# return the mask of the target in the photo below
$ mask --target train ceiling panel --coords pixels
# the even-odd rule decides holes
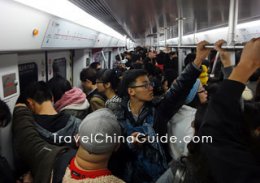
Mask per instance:
[[[177,30],[178,28],[176,18],[181,16],[185,18],[184,23],[184,34],[187,34],[197,32],[208,29],[211,29],[228,25],[229,11],[229,0],[154,0],[69,0],[73,3],[111,27],[120,33],[134,39],[143,39],[152,35],[160,34],[164,32],[164,27],[169,31],[168,37],[177,37]],[[239,0],[239,10],[238,14],[239,22],[252,20],[260,18],[260,0]]]

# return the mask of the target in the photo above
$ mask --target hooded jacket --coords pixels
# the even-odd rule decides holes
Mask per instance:
[[[76,147],[76,144],[74,138],[78,131],[78,128],[81,122],[81,120],[73,116],[66,114],[59,114],[55,115],[35,115],[35,118],[36,122],[34,123],[36,127],[36,129],[42,137],[43,139],[52,144],[59,145],[67,145],[71,147]],[[69,141],[67,140],[65,139],[69,139]]]
[[[16,152],[21,159],[24,164],[31,170],[34,178],[34,182],[41,183],[49,183],[53,166],[57,155],[67,150],[69,148],[58,146],[52,145],[43,140],[39,135],[34,124],[35,122],[33,115],[30,110],[26,107],[21,106],[19,107],[15,107],[13,115],[13,127],[12,125],[13,132],[14,144],[14,148]]]
[[[88,101],[84,92],[80,89],[75,87],[75,88],[72,89],[64,93],[60,100],[58,100],[55,104],[55,109],[59,112],[72,115],[82,120],[83,119],[84,119],[88,112],[88,109],[90,105]]]

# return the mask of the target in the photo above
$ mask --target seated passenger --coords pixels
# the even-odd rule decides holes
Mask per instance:
[[[103,69],[98,72],[97,79],[96,84],[97,82],[97,88],[100,93],[104,94],[107,98],[105,105],[106,108],[108,108],[114,112],[116,109],[117,111],[118,106],[121,102],[121,98],[115,93],[117,93],[118,85],[120,81],[120,80],[117,75],[117,71],[115,70],[107,69]]]
[[[78,127],[81,121],[81,120],[73,116],[67,114],[59,113],[55,110],[52,104],[52,100],[53,96],[46,83],[42,81],[33,83],[27,88],[25,98],[28,106],[34,114],[35,124],[37,131],[41,134],[42,138],[50,143],[63,145],[65,142],[63,137],[68,136],[72,136],[76,135],[78,131]],[[73,141],[71,145],[76,148],[74,140]],[[62,140],[56,140],[60,138]]]
[[[207,42],[205,41],[198,44],[197,52],[197,56],[194,62],[186,67],[186,68],[173,84],[164,97],[156,107],[151,104],[153,97],[153,88],[147,76],[147,73],[143,70],[131,70],[126,72],[123,77],[122,84],[123,94],[125,99],[122,103],[120,110],[116,111],[117,118],[123,129],[123,133],[126,137],[130,136],[135,139],[136,139],[134,144],[126,144],[130,155],[125,156],[126,169],[125,171],[124,180],[128,182],[154,182],[168,168],[164,150],[161,143],[157,141],[155,141],[144,143],[138,143],[138,137],[142,136],[142,140],[152,139],[158,135],[161,136],[165,135],[167,131],[167,124],[170,119],[179,109],[183,104],[189,92],[200,73],[199,68],[203,60],[208,54],[210,50],[204,47]]]
[[[82,85],[83,89],[87,96],[87,100],[88,100],[90,104],[89,113],[90,113],[98,109],[106,107],[105,106],[105,96],[101,95],[97,90],[96,82],[97,76],[97,71],[91,68],[86,68],[82,70],[80,74],[80,78]]]
[[[57,75],[47,82],[48,86],[49,87],[53,94],[54,100],[54,106],[58,113],[65,113],[76,117],[80,119],[84,119],[88,112],[88,109],[90,105],[86,98],[86,96],[84,92],[80,89],[76,87],[72,88],[71,84],[66,79],[59,75]]]
[[[213,143],[201,144],[201,156],[204,156],[209,175],[212,177],[211,182],[222,183],[228,183],[232,182],[239,183],[249,182],[254,183],[260,182],[260,166],[259,155],[260,151],[259,140],[259,117],[260,110],[259,105],[257,111],[248,122],[244,119],[242,109],[241,111],[240,99],[246,83],[251,75],[260,67],[260,57],[259,53],[260,47],[260,38],[256,39],[254,38],[246,44],[243,50],[239,64],[234,68],[229,78],[222,83],[218,91],[209,103],[207,114],[200,130],[200,136],[212,136],[213,140]],[[254,126],[254,129],[249,129],[247,125]]]

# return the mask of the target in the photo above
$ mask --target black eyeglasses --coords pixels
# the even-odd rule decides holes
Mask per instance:
[[[196,92],[199,93],[203,93],[207,91],[205,89],[201,89],[203,90]]]
[[[150,87],[154,87],[154,83],[153,82],[149,82],[141,85],[134,85],[129,87],[131,88],[144,87],[144,88],[149,89]]]

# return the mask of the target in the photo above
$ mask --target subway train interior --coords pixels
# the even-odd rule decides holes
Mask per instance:
[[[179,75],[184,69],[184,60],[187,55],[195,52],[198,43],[204,40],[208,41],[205,47],[213,50],[215,42],[223,38],[226,42],[221,47],[230,53],[232,65],[236,65],[237,56],[251,39],[260,37],[260,0],[128,0],[0,0],[0,97],[8,106],[13,113],[16,102],[22,91],[32,82],[43,81],[47,82],[57,74],[68,80],[72,86],[81,88],[80,72],[91,64],[96,62],[100,63],[102,69],[114,69],[116,61],[124,65],[128,61],[124,54],[136,51],[136,47],[143,48],[156,54],[173,52],[178,54],[177,71]],[[0,152],[2,157],[6,158],[12,169],[16,169],[14,155],[12,121],[5,127],[0,129]],[[211,51],[210,56],[205,60],[212,60],[216,63],[208,71],[208,77],[214,77],[215,65],[219,60],[219,52]],[[253,94],[256,90],[257,78],[246,83]],[[260,113],[254,113],[258,117]],[[239,182],[251,182],[245,180]]]

